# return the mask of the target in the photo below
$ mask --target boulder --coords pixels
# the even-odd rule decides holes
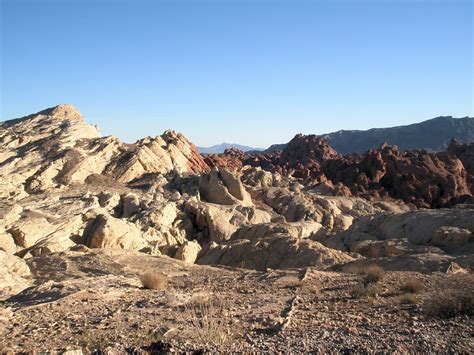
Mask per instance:
[[[0,300],[2,300],[9,296],[20,292],[31,284],[31,273],[29,268],[25,261],[16,256],[8,254],[0,249]]]
[[[175,255],[176,259],[184,261],[188,263],[194,263],[201,249],[201,247],[197,241],[187,241],[181,245],[178,249]]]
[[[121,206],[121,199],[120,195],[116,193],[102,192],[101,192],[98,197],[99,199],[99,203],[101,207],[105,208],[113,214],[114,210]]]
[[[226,170],[221,170],[213,169],[209,175],[202,175],[199,187],[201,198],[205,201],[222,205],[232,205],[236,204],[245,205],[252,205],[251,197],[241,182],[238,175],[235,175]]]
[[[27,248],[32,246],[39,240],[44,237],[53,233],[58,230],[59,226],[51,224],[47,219],[43,217],[37,218],[23,218],[13,224],[11,228],[8,231],[13,237],[15,244],[23,248]]]
[[[239,206],[241,205],[225,207],[213,204],[194,201],[190,201],[185,204],[188,212],[195,217],[195,224],[206,233],[209,241],[221,242],[229,239],[232,234],[236,231],[238,227],[244,224],[252,224],[268,222],[271,220],[270,214],[264,211],[256,209],[255,207]]]
[[[122,215],[123,218],[128,218],[140,211],[140,201],[137,195],[132,193],[129,193],[122,196],[122,206],[123,210]]]
[[[147,246],[146,242],[142,237],[142,233],[134,224],[106,215],[98,215],[84,231],[84,237],[86,241],[86,245],[91,248],[118,248],[132,250],[139,250]]]
[[[11,234],[4,232],[0,232],[0,249],[9,254],[13,254],[16,252],[18,248]]]

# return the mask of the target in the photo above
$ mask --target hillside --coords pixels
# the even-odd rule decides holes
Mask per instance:
[[[474,141],[474,117],[455,118],[448,116],[434,118],[420,123],[386,128],[374,128],[366,131],[348,130],[343,130],[336,132],[323,135],[332,147],[342,154],[358,153],[362,153],[372,148],[378,148],[381,144],[386,143],[393,145],[397,145],[401,150],[424,149],[431,151],[441,151],[446,149],[451,139],[455,138],[462,143],[469,143]]]
[[[430,151],[441,151],[447,148],[451,139],[454,138],[463,143],[469,143],[474,141],[474,117],[454,118],[450,116],[442,116],[418,123],[407,125],[384,128],[374,128],[367,130],[342,130],[322,135],[337,152],[344,155],[355,153],[363,153],[370,149],[377,148],[384,143],[391,145],[397,145],[400,150],[424,149]],[[283,150],[286,144],[274,144],[263,152],[270,153],[276,150]]]

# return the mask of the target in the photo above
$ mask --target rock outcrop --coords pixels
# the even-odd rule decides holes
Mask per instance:
[[[173,131],[167,131],[161,136],[153,138],[146,138],[131,145],[123,143],[114,137],[101,137],[97,127],[86,124],[78,110],[70,105],[60,105],[26,117],[0,123],[0,178],[2,182],[0,193],[2,198],[21,198],[33,193],[43,192],[77,183],[84,183],[87,177],[93,174],[101,174],[112,177],[115,181],[126,183],[150,173],[162,173],[177,172],[182,174],[206,172],[210,170],[194,146],[180,134]]]
[[[195,262],[198,255],[201,249],[201,247],[198,242],[194,241],[186,241],[179,247],[176,253],[175,257],[176,259],[184,261],[191,264]]]
[[[389,258],[412,258],[409,264],[416,268],[416,257],[440,261],[437,265],[454,262],[469,270],[473,247],[472,209],[469,204],[473,190],[472,146],[452,142],[447,152],[433,154],[423,151],[401,152],[395,147],[385,146],[362,155],[340,156],[322,137],[298,135],[282,150],[266,154],[228,150],[224,154],[201,157],[194,146],[181,134],[169,130],[155,138],[148,137],[128,145],[113,137],[101,137],[97,127],[86,124],[78,110],[69,105],[61,105],[32,115],[0,124],[0,251],[16,264],[54,254],[102,249],[144,253],[155,256],[164,255],[189,263],[216,264],[262,270],[278,268],[343,268],[346,263],[362,263],[366,260],[383,260],[393,267],[399,264]],[[11,282],[11,289],[28,285],[26,271],[18,277],[5,267],[1,271]],[[417,210],[417,207],[454,207],[450,209]]]
[[[326,269],[336,264],[348,262],[354,259],[348,255],[326,247],[319,243],[305,238],[301,230],[277,225],[268,224],[264,225],[254,225],[250,227],[243,227],[234,233],[230,241],[222,244],[210,244],[203,257],[198,259],[199,264],[217,264],[261,270],[285,268],[295,268],[312,266],[321,269]]]
[[[0,249],[0,301],[11,295],[16,294],[31,285],[31,278],[32,276],[29,268],[25,261],[13,255],[8,254]]]
[[[355,252],[367,257],[389,257],[401,255],[430,253],[459,255],[474,254],[474,208],[427,210],[412,211],[398,214],[384,213],[360,218],[348,229],[330,237],[318,237],[314,238],[329,247],[349,252]]]
[[[146,242],[142,239],[140,230],[135,227],[134,225],[113,217],[101,214],[97,216],[87,228],[86,227],[84,238],[88,247],[93,248],[111,248],[118,247],[122,249],[133,250],[140,250],[146,246]]]
[[[221,170],[213,169],[210,174],[201,176],[200,187],[201,198],[205,201],[222,205],[232,205],[236,204],[247,205],[253,205],[249,194],[241,182],[238,176],[229,172],[228,170],[222,169]]]
[[[454,142],[446,152],[432,153],[422,150],[401,152],[397,147],[384,144],[378,149],[373,149],[361,155],[341,156],[321,137],[297,135],[285,147],[283,151],[276,151],[269,153],[221,154],[215,157],[209,156],[205,159],[221,162],[221,167],[230,159],[232,168],[239,165],[234,161],[239,158],[242,164],[260,168],[270,172],[277,172],[285,176],[292,176],[322,192],[345,196],[358,196],[375,200],[402,200],[415,206],[432,208],[447,207],[466,201],[474,196],[473,150],[472,145],[464,145]]]

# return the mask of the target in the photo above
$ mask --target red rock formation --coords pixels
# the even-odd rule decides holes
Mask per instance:
[[[209,154],[205,156],[204,160],[209,167],[226,168],[231,171],[234,171],[239,169],[243,166],[242,162],[245,158],[246,154],[242,151],[238,149],[234,148],[228,148],[221,154]]]
[[[341,182],[350,188],[354,195],[370,195],[376,198],[385,197],[400,199],[414,204],[419,207],[434,207],[449,206],[473,194],[468,182],[470,177],[460,160],[446,153],[431,154],[425,151],[415,151],[401,152],[395,147],[384,146],[377,150],[372,150],[361,156],[327,161],[322,168],[327,177],[334,182]]]
[[[311,186],[315,187],[323,183],[326,189],[330,186],[337,186],[337,194],[362,196],[371,199],[400,199],[420,207],[444,207],[458,203],[474,195],[474,144],[462,145],[453,141],[446,152],[432,153],[422,150],[402,152],[395,146],[382,145],[379,149],[371,150],[361,155],[340,156],[323,138],[313,135],[296,135],[286,146],[284,150],[265,154],[251,154],[229,151],[206,160],[209,165],[211,160],[215,166],[224,166],[239,167],[243,165],[259,166],[263,169],[302,179]]]
[[[340,158],[339,157],[338,153],[321,137],[314,135],[306,135],[298,134],[289,142],[281,154],[280,163],[286,163],[291,167],[299,168],[302,167],[312,169],[320,166],[320,164],[327,160]]]
[[[456,139],[453,139],[447,149],[447,153],[451,154],[455,156],[460,159],[463,164],[465,168],[470,174],[474,174],[474,143],[467,144],[463,144],[459,143]]]

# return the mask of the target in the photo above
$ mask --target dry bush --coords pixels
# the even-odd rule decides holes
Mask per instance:
[[[470,316],[474,315],[474,274],[470,273],[456,273],[458,274],[448,275],[442,280],[443,284],[438,285],[438,290],[430,296],[431,297],[424,302],[424,311],[430,316],[442,318],[449,318],[461,315],[466,315]]]
[[[450,318],[462,315],[467,315],[471,316],[474,315],[474,294],[468,290],[455,289],[451,289],[444,292],[435,294],[425,302],[425,312],[429,315],[441,318]]]
[[[143,287],[146,289],[161,290],[165,290],[167,287],[168,283],[168,279],[165,275],[157,273],[150,272],[146,272],[139,277]]]
[[[109,345],[115,342],[117,338],[115,334],[107,333],[103,330],[96,329],[92,330],[90,329],[85,331],[76,338],[76,343],[82,348],[80,349],[85,349],[91,351],[91,353],[96,353],[106,349]]]
[[[236,328],[232,324],[231,320],[227,315],[225,304],[222,297],[213,297],[209,298],[200,296],[191,298],[184,306],[183,319],[187,325],[184,331],[187,337],[192,339],[198,343],[213,348],[221,348],[230,345],[237,336]]]
[[[423,285],[416,280],[414,279],[410,279],[405,281],[400,285],[399,290],[406,293],[418,293],[423,290]]]
[[[364,275],[364,282],[366,285],[376,283],[382,280],[384,276],[384,271],[381,267],[374,265],[373,266],[369,266],[365,268],[361,269],[360,273]]]
[[[365,276],[364,277],[364,283],[367,284],[376,283],[382,280],[384,276],[384,270],[380,266],[372,264],[372,265],[361,266],[357,265],[357,266],[353,265],[348,268],[347,269],[348,272],[357,274]]]
[[[402,294],[399,298],[398,296],[398,302],[401,304],[416,304],[420,303],[420,299],[415,295],[411,293],[403,295]]]
[[[290,279],[283,279],[279,281],[279,286],[282,288],[296,289],[298,288],[303,292],[307,294],[319,294],[320,292],[320,285],[315,282],[316,281],[306,280],[301,280],[292,278]]]
[[[363,298],[372,297],[376,296],[378,292],[376,287],[374,285],[370,285],[358,284],[351,289],[350,294],[352,298],[358,299]]]

